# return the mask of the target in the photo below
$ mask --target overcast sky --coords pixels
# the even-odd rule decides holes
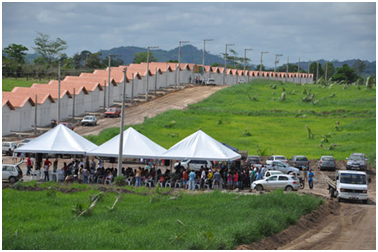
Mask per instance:
[[[358,3],[342,2],[266,3],[249,2],[229,3],[225,2],[189,3],[160,2],[146,3],[99,3],[82,3],[68,2],[64,3],[2,2],[2,48],[14,43],[23,45],[29,48],[28,53],[33,53],[34,40],[39,32],[49,35],[52,41],[59,37],[67,42],[68,49],[64,51],[69,57],[84,50],[95,52],[122,46],[136,46],[140,47],[157,46],[166,51],[178,47],[180,41],[188,40],[194,46],[203,50],[203,39],[214,39],[206,44],[206,50],[217,55],[225,52],[225,44],[236,44],[232,47],[242,58],[245,48],[253,48],[253,51],[248,51],[247,56],[252,60],[251,64],[259,64],[261,52],[266,51],[270,53],[264,56],[264,65],[274,65],[275,54],[284,54],[280,59],[280,65],[286,63],[288,55],[291,62],[297,62],[299,57],[303,61],[323,59],[328,60],[338,60],[359,59],[372,61],[376,60],[376,2]]]

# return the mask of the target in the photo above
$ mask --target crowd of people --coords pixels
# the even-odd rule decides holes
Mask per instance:
[[[243,167],[227,166],[226,162],[214,162],[212,167],[203,166],[198,170],[191,169],[190,167],[186,168],[180,164],[174,167],[174,171],[167,169],[163,173],[160,168],[156,170],[156,167],[152,160],[145,160],[143,165],[136,168],[122,168],[121,173],[130,184],[138,187],[144,185],[148,182],[150,186],[154,186],[155,180],[162,187],[168,186],[173,187],[177,186],[184,189],[190,190],[201,189],[199,190],[210,189],[226,189],[231,190],[249,188],[254,181],[262,179],[268,170],[265,165],[246,165]],[[84,158],[76,159],[71,158],[71,163],[64,162],[62,167],[58,172],[58,157],[52,162],[46,157],[42,167],[45,182],[49,180],[50,167],[52,166],[52,173],[62,173],[66,182],[72,182],[77,179],[79,183],[111,184],[117,176],[118,172],[117,168],[105,168],[102,160],[98,158],[97,163],[93,157],[90,161],[88,157]],[[305,181],[308,180],[310,189],[313,189],[313,179],[314,173],[306,166],[302,168]],[[34,165],[35,161],[33,157],[27,157],[26,162],[27,170],[26,175],[29,175]],[[161,161],[157,164],[161,165]]]

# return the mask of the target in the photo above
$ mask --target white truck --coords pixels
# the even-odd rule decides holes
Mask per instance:
[[[367,192],[368,186],[367,181],[367,176],[365,172],[357,171],[337,170],[335,175],[336,181],[327,176],[326,180],[328,187],[329,192],[331,197],[335,197],[339,202],[343,199],[348,200],[362,200],[365,205],[368,201],[368,196]]]

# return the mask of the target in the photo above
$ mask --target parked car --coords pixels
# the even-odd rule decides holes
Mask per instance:
[[[2,164],[2,180],[7,180],[11,183],[15,183],[17,181],[22,179],[23,175],[23,173],[20,167],[18,166],[24,161],[22,161],[15,165],[11,164]]]
[[[349,170],[361,170],[366,171],[367,169],[367,159],[364,153],[352,153],[349,158],[345,158],[348,160],[346,165],[346,169]]]
[[[11,156],[13,152],[15,147],[17,147],[17,143],[15,142],[2,142],[2,154],[8,155]]]
[[[246,160],[247,161],[249,165],[257,164],[261,164],[261,160],[259,156],[251,155],[249,155]]]
[[[74,130],[74,128],[73,124],[72,124],[68,122],[61,122],[59,123],[67,127],[72,130]]]
[[[296,176],[300,176],[300,171],[298,168],[292,167],[288,164],[280,161],[273,161],[272,164],[267,166],[267,169],[270,170],[277,170],[282,172],[285,174],[295,174]]]
[[[109,107],[105,113],[105,117],[119,117],[121,113],[121,109],[116,107],[110,107],[110,109]]]
[[[258,180],[253,182],[251,186],[252,191],[254,188],[258,191],[269,190],[280,189],[284,189],[285,191],[289,191],[298,190],[299,186],[299,181],[294,177],[290,175],[280,174],[276,175],[272,175],[264,179]]]
[[[308,167],[309,167],[309,161],[307,157],[303,155],[296,155],[298,156],[294,156],[289,160],[289,164],[292,166],[297,168],[302,169],[302,166],[305,165]]]
[[[320,170],[327,169],[336,170],[336,161],[333,156],[322,156],[319,161],[318,164],[318,169]]]
[[[245,79],[239,79],[238,82],[238,84],[246,83]]]
[[[287,163],[288,163],[288,161],[286,157],[281,155],[273,155],[271,156],[267,159],[266,164],[268,165],[272,164],[273,161],[281,161]]]
[[[176,167],[181,163],[181,167],[182,166],[186,169],[188,169],[188,166],[191,170],[195,170],[197,171],[201,169],[201,167],[205,167],[209,168],[212,167],[212,163],[210,161],[206,160],[191,160],[187,159],[189,160],[184,160],[181,162],[178,162],[174,164],[174,167]]]
[[[82,126],[86,125],[90,125],[95,126],[97,123],[97,117],[94,115],[89,115],[87,116],[86,116],[82,119],[81,124]]]
[[[266,171],[263,177],[264,178],[265,178],[269,177],[273,175],[277,175],[284,174],[280,171],[274,170],[269,170],[267,171]]]
[[[215,79],[211,78],[210,78],[206,81],[205,85],[211,85],[216,86],[216,84]]]

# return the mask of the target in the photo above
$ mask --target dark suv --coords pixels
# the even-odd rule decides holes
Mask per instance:
[[[349,158],[345,158],[348,160],[346,165],[346,169],[349,170],[361,170],[366,171],[367,169],[367,159],[364,153],[352,153]]]
[[[289,164],[294,167],[301,169],[304,164],[306,164],[307,168],[309,167],[309,161],[307,157],[302,155],[296,155],[298,156],[294,156],[289,160]]]
[[[246,162],[250,165],[257,164],[261,164],[261,161],[259,156],[255,156],[251,155],[247,157]]]

